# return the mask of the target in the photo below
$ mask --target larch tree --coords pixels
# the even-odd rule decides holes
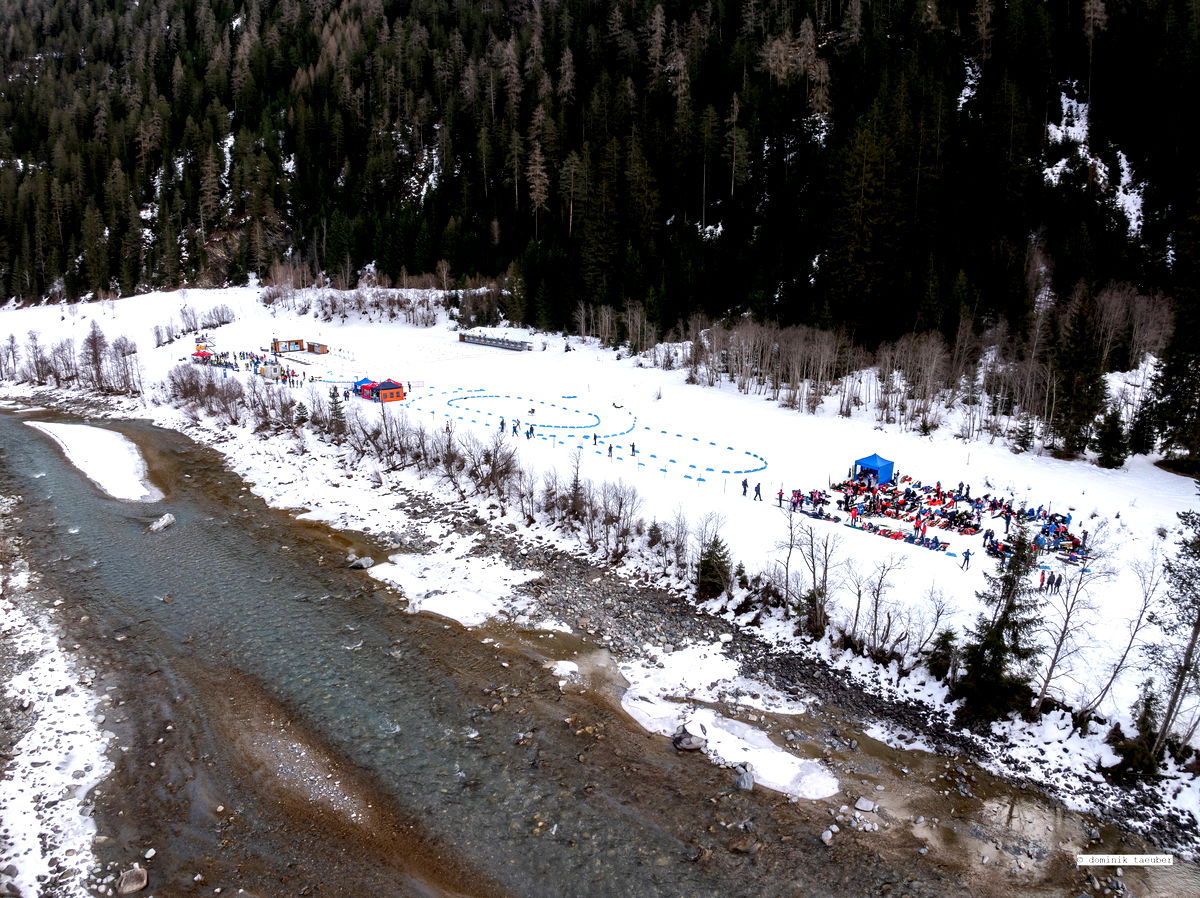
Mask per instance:
[[[84,337],[80,350],[80,357],[81,367],[85,369],[89,375],[94,388],[103,389],[105,385],[104,364],[108,344],[108,340],[97,322],[93,319],[89,333]]]
[[[539,141],[535,140],[531,142],[526,171],[528,183],[530,203],[534,211],[535,240],[538,234],[538,213],[547,209],[549,194],[549,177]]]

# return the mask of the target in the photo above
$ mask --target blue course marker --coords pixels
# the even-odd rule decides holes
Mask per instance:
[[[669,463],[677,463],[675,459],[668,459]]]
[[[714,472],[714,469],[710,467],[705,468],[706,472]]]

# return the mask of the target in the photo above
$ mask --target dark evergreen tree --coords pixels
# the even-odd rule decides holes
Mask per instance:
[[[1200,322],[1200,309],[1183,309],[1177,304],[1178,313],[1174,333],[1154,378],[1151,394],[1152,413],[1163,451],[1171,456],[1182,459],[1188,464],[1200,467],[1200,347],[1196,338],[1195,324]]]
[[[1062,451],[1071,456],[1079,455],[1088,447],[1096,418],[1102,409],[1106,396],[1102,365],[1102,356],[1096,331],[1097,311],[1090,295],[1085,294],[1076,301],[1054,359],[1055,372],[1060,384],[1056,392],[1054,430],[1062,441]]]
[[[1096,445],[1099,466],[1110,469],[1121,468],[1129,454],[1129,446],[1119,409],[1113,404],[1105,415],[1097,432]]]
[[[980,615],[962,650],[962,674],[952,694],[964,700],[964,712],[968,718],[995,719],[1015,709],[1026,707],[1031,696],[1029,663],[1040,653],[1035,634],[1040,622],[1031,574],[1037,567],[1032,545],[1023,526],[1016,525],[1011,539],[1006,542],[1006,555],[999,572],[986,572],[987,587],[976,595],[992,612]]]
[[[918,327],[939,329],[951,339],[962,316],[1026,336],[1032,301],[1025,277],[1036,242],[1056,294],[1123,281],[1173,296],[1181,321],[1195,304],[1197,187],[1188,119],[1174,114],[1173,98],[1200,88],[1199,10],[1190,0],[1108,7],[1108,28],[1081,28],[1081,7],[1024,0],[959,8],[855,3],[840,15],[843,39],[816,38],[838,25],[826,10],[792,4],[542,4],[535,15],[514,15],[511,4],[379,3],[108,3],[82,0],[29,13],[28,2],[0,8],[7,59],[0,108],[0,297],[32,302],[48,296],[239,281],[268,274],[277,259],[348,284],[367,262],[394,282],[432,271],[444,259],[456,277],[498,278],[529,263],[530,287],[513,319],[565,327],[580,300],[619,309],[640,301],[660,334],[700,312],[712,318],[749,312],[761,319],[845,329],[869,347]],[[1056,124],[1062,83],[1089,85],[1092,157],[1085,161],[1066,143],[1048,149],[1067,165],[1057,186],[1045,183],[1047,113]],[[1058,340],[1056,432],[1071,452],[1086,442],[1089,366]],[[1193,455],[1200,443],[1186,417],[1196,390],[1182,345],[1172,355],[1159,406],[1171,453]],[[1123,151],[1144,187],[1142,229],[1135,240],[1112,198],[1119,169],[1114,149]]]
[[[953,684],[956,678],[960,661],[961,652],[957,643],[957,634],[953,628],[946,628],[938,633],[925,655],[925,665],[935,678]]]
[[[1152,401],[1143,401],[1135,413],[1128,432],[1128,448],[1130,454],[1146,455],[1154,451],[1156,444],[1154,422],[1154,411]]]
[[[696,584],[696,599],[705,600],[718,596],[728,588],[731,575],[731,558],[727,547],[719,535],[713,534],[701,548],[697,565]]]
[[[330,390],[330,406],[328,431],[334,438],[335,442],[340,441],[346,430],[345,416],[342,398],[337,387],[333,386]]]
[[[1035,436],[1034,425],[1032,416],[1026,415],[1022,417],[1021,422],[1014,433],[1012,441],[1012,448],[1014,452],[1019,453],[1027,452],[1033,447]]]

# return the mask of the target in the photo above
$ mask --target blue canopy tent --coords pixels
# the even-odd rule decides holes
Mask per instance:
[[[860,459],[855,462],[854,474],[856,475],[863,471],[868,471],[876,475],[878,483],[883,484],[893,481],[894,462],[880,457],[877,453]]]

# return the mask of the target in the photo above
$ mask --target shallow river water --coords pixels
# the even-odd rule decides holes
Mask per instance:
[[[117,734],[119,769],[96,803],[103,860],[122,867],[154,847],[151,888],[158,895],[228,894],[620,896],[723,895],[961,894],[965,878],[976,895],[1010,893],[1014,883],[982,877],[967,859],[922,860],[914,849],[931,841],[900,827],[889,841],[850,832],[829,850],[817,838],[828,820],[828,802],[788,802],[774,793],[735,791],[729,774],[639,731],[615,706],[613,689],[563,692],[537,655],[535,637],[507,639],[510,648],[438,619],[403,612],[403,597],[342,566],[348,546],[378,554],[380,548],[291,519],[254,499],[212,452],[153,425],[104,422],[140,444],[164,498],[156,503],[125,503],[106,497],[20,416],[0,413],[0,487],[25,499],[19,513],[28,555],[50,589],[64,600],[81,653],[115,700],[105,726]],[[1031,881],[1026,873],[1018,891],[1055,895],[1069,882]],[[168,511],[178,522],[162,533],[147,533],[147,524]]]

